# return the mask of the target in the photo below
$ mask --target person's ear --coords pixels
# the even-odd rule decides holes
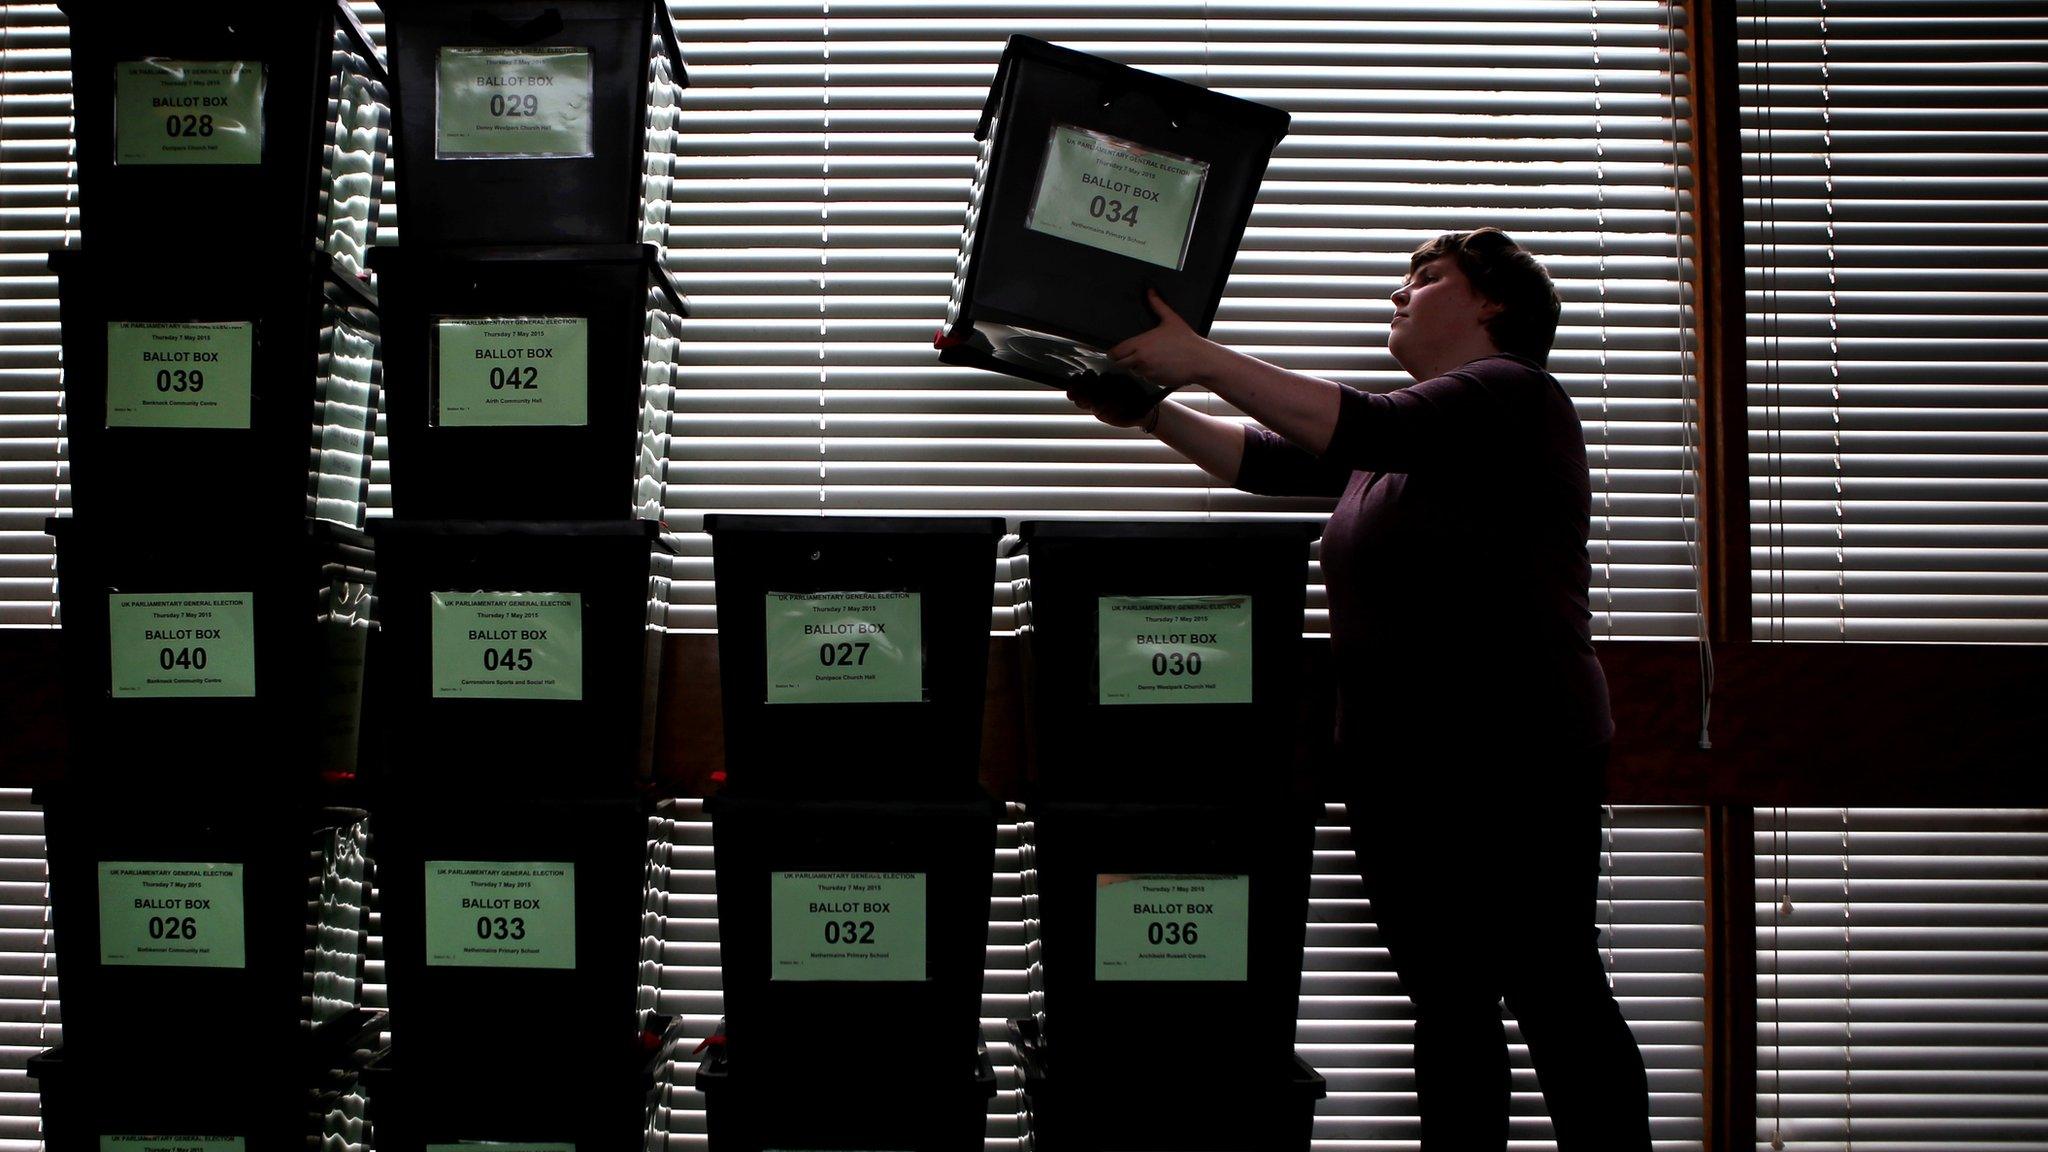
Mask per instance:
[[[1482,324],[1488,323],[1504,311],[1504,305],[1497,301],[1483,298],[1479,318]]]

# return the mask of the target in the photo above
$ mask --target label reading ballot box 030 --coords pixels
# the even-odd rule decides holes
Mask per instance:
[[[443,698],[581,700],[583,683],[582,608],[581,593],[478,592],[431,592],[433,697]]]
[[[454,966],[572,969],[576,966],[575,919],[575,864],[571,862],[427,861],[425,867],[427,965]]]
[[[100,958],[103,965],[233,968],[245,967],[243,874],[241,864],[143,861],[104,861],[98,867]]]
[[[588,422],[588,321],[580,317],[440,319],[436,321],[436,421],[441,427],[522,426],[585,426]]]
[[[1096,943],[1096,978],[1100,981],[1242,981],[1247,980],[1249,877],[1240,875],[1102,875],[1097,878]]]
[[[439,50],[436,83],[436,158],[572,158],[592,155],[592,60],[589,50],[574,48],[542,48],[519,50],[444,47]]]
[[[1252,602],[1249,596],[1220,597],[1101,597],[1098,614],[1098,703],[1104,705],[1145,704],[1217,704],[1252,702]]]
[[[923,981],[926,977],[926,873],[858,873],[778,872],[771,874],[771,979],[781,981]]]
[[[853,592],[771,593],[766,594],[766,702],[772,704],[916,702],[925,699],[920,592]]]
[[[112,1135],[102,1134],[99,1140],[99,1152],[242,1152],[246,1147],[246,1138],[239,1136],[170,1136]]]
[[[1172,269],[1181,269],[1210,165],[1202,161],[1144,147],[1126,140],[1059,124],[1052,130],[1038,186],[1026,224],[1033,230]]]
[[[253,165],[262,162],[264,73],[258,61],[145,59],[115,64],[115,164],[122,165],[190,164],[223,165]]]
[[[254,325],[248,322],[206,323],[143,323],[119,321],[107,323],[106,427],[112,428],[179,428],[246,429],[251,427]]]
[[[110,649],[110,695],[118,699],[165,697],[248,697],[256,694],[253,598],[250,592],[192,593],[109,594],[108,602]]]

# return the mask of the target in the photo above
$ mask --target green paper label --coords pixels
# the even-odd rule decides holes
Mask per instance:
[[[107,427],[248,429],[251,424],[254,323],[107,323]]]
[[[222,165],[254,165],[262,161],[263,133],[262,118],[265,78],[260,61],[197,61],[146,59],[115,64],[115,164],[122,165],[193,164]]]
[[[108,861],[98,868],[100,955],[102,965],[231,968],[245,967],[243,876],[240,863]]]
[[[918,702],[924,699],[920,592],[828,592],[795,594],[770,592],[766,596],[767,703],[835,703]]]
[[[1098,615],[1098,703],[1103,705],[1251,703],[1253,656],[1252,601],[1248,596],[1223,597],[1101,597]]]
[[[433,694],[436,698],[581,700],[583,683],[582,610],[581,593],[477,592],[432,592]]]
[[[926,908],[927,876],[923,873],[856,873],[772,872],[770,911],[773,981],[923,981],[926,977]]]
[[[436,158],[552,158],[585,157],[592,155],[592,64],[590,51],[578,48],[546,48],[519,50],[443,47],[438,53]]]
[[[575,914],[575,864],[567,862],[426,861],[425,868],[427,965],[432,966],[573,969],[576,965]]]
[[[1185,875],[1102,875],[1098,877],[1096,921],[1096,980],[1101,981],[1242,981],[1247,980],[1249,876]]]
[[[110,694],[117,699],[164,697],[247,697],[256,695],[254,623],[251,592],[195,593],[110,594],[108,601],[110,648]]]
[[[1132,142],[1066,125],[1054,126],[1026,227],[1036,231],[1175,270],[1181,268],[1210,165],[1202,161],[1144,147]]]
[[[171,1136],[103,1135],[99,1139],[100,1152],[241,1152],[246,1146],[245,1138],[238,1136]]]
[[[488,319],[443,319],[436,322],[437,361],[435,381],[438,425],[445,427],[513,426],[582,426],[588,423],[588,321],[583,318],[536,317]]]

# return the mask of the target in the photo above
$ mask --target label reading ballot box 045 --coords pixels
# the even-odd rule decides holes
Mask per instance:
[[[1247,980],[1249,877],[1240,875],[1103,875],[1098,877],[1096,921],[1096,978],[1100,981],[1242,981]]]
[[[100,960],[105,965],[232,968],[245,967],[243,874],[241,864],[143,861],[105,861],[98,865]]]
[[[1101,597],[1098,615],[1098,703],[1104,705],[1145,704],[1215,704],[1248,703],[1252,701],[1252,602],[1249,596],[1220,597]]]
[[[766,702],[772,704],[916,702],[925,699],[920,592],[767,593],[766,597]]]
[[[99,1152],[242,1152],[246,1147],[246,1138],[239,1136],[172,1136],[110,1135],[102,1134],[99,1140]]]
[[[165,697],[248,697],[256,694],[253,598],[249,592],[193,593],[110,594],[108,601],[110,649],[110,695],[118,699]]]
[[[436,321],[436,422],[441,427],[522,426],[585,426],[588,422],[588,321],[580,317],[440,319]]]
[[[582,608],[580,593],[432,592],[433,697],[443,698],[581,700],[583,683]]]
[[[1181,269],[1210,164],[1068,125],[1056,125],[1052,131],[1038,185],[1026,226],[1033,230],[1175,270]]]
[[[592,155],[592,60],[589,50],[573,48],[542,48],[519,50],[444,47],[439,50],[436,83],[436,158],[572,158]]]
[[[575,917],[575,864],[568,862],[429,861],[425,865],[427,965],[454,966],[572,969],[576,966]]]
[[[926,977],[926,873],[856,873],[778,872],[771,874],[771,979],[781,981],[923,981]]]
[[[107,428],[179,428],[246,429],[251,427],[254,325],[247,322],[209,323],[142,323],[118,321],[107,324]]]
[[[262,113],[265,77],[260,61],[146,59],[115,64],[115,164],[120,165],[188,164],[253,165],[262,162]]]

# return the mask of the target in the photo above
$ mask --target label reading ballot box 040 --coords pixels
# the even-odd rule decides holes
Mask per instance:
[[[592,155],[592,60],[589,50],[573,48],[542,48],[519,50],[444,47],[439,50],[436,83],[436,158],[572,158]]]
[[[118,699],[169,697],[248,697],[256,694],[253,598],[250,592],[192,593],[110,594],[108,601],[110,649],[110,695]]]
[[[112,1135],[102,1134],[99,1140],[99,1152],[242,1152],[246,1147],[246,1138],[239,1136],[170,1136]]]
[[[767,593],[766,597],[766,702],[772,704],[916,702],[925,699],[920,592]]]
[[[100,960],[105,965],[232,968],[245,967],[243,874],[241,864],[143,861],[105,861],[98,865]]]
[[[1096,978],[1100,981],[1242,981],[1247,980],[1249,877],[1240,875],[1103,875],[1098,877],[1096,921]]]
[[[440,319],[436,321],[436,422],[441,427],[522,426],[585,426],[588,422],[588,321],[580,317]]]
[[[1144,147],[1132,142],[1067,125],[1054,126],[1026,227],[1036,231],[1176,270],[1182,267],[1210,165],[1202,161]]]
[[[437,698],[581,700],[583,683],[582,608],[580,593],[432,592],[433,695]]]
[[[781,981],[923,981],[926,977],[926,873],[856,873],[778,872],[771,874],[771,979]]]
[[[425,870],[427,965],[450,966],[573,969],[576,965],[575,918],[575,864],[567,862],[426,861]]]
[[[251,427],[254,325],[248,322],[206,323],[143,323],[119,321],[107,324],[107,428],[179,428],[246,429]]]
[[[1145,704],[1216,704],[1249,703],[1252,699],[1252,602],[1249,596],[1220,597],[1101,597],[1098,614],[1098,703],[1104,705]]]
[[[115,164],[120,165],[188,164],[253,165],[262,162],[262,113],[265,77],[260,61],[143,59],[115,64]]]

